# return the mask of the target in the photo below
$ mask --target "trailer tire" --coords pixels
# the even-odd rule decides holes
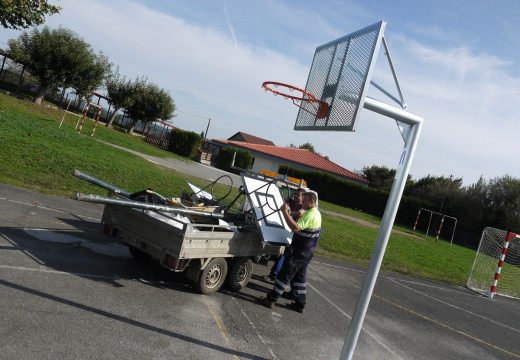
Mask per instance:
[[[145,252],[133,246],[130,245],[128,246],[130,254],[135,258],[139,260],[144,261],[148,260],[152,258],[152,256]]]
[[[216,258],[211,260],[200,274],[198,280],[196,284],[197,290],[203,294],[208,295],[218,291],[224,282],[226,278],[228,268],[226,260],[222,258]]]
[[[253,264],[251,258],[239,258],[232,261],[231,265],[226,281],[226,286],[229,290],[234,291],[238,291],[247,286],[252,274]]]

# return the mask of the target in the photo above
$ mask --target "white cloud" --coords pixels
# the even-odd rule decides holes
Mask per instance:
[[[404,144],[394,121],[364,110],[356,133],[318,132],[296,132],[292,130],[298,110],[291,102],[264,92],[259,85],[266,80],[285,82],[304,88],[315,47],[357,29],[341,16],[341,2],[332,2],[325,12],[309,9],[309,2],[300,7],[282,2],[251,3],[233,2],[211,4],[207,13],[196,12],[187,5],[170,14],[153,10],[145,3],[115,0],[109,1],[93,0],[86,2],[63,0],[61,14],[49,17],[47,24],[51,27],[63,26],[75,31],[98,51],[102,50],[128,77],[145,76],[170,92],[179,110],[211,119],[209,136],[213,138],[227,138],[239,130],[270,139],[279,145],[313,143],[317,151],[352,171],[375,164],[396,168]],[[429,174],[464,177],[465,184],[474,183],[482,173],[487,178],[507,174],[520,177],[520,170],[511,167],[516,161],[515,151],[506,149],[507,144],[514,144],[519,130],[516,105],[520,96],[520,79],[508,73],[511,63],[495,55],[477,52],[467,45],[458,45],[461,38],[456,31],[430,25],[429,34],[448,43],[450,37],[458,40],[456,45],[436,45],[401,35],[393,29],[387,34],[390,48],[405,99],[410,111],[426,118],[411,171],[415,179]],[[198,133],[206,129],[207,120],[178,113],[173,124]],[[386,65],[380,57],[374,79],[392,90],[392,78]],[[206,20],[196,23],[176,17],[175,13],[184,13],[190,20],[198,16]],[[358,3],[356,10],[364,19],[373,17]],[[16,32],[2,32],[0,41],[18,36]],[[372,89],[370,94],[383,100],[384,96]],[[168,3],[152,4],[167,7]]]
[[[517,119],[516,100],[520,95],[520,80],[507,72],[509,63],[493,55],[475,53],[464,47],[443,49],[430,47],[411,40],[399,40],[400,58],[407,70],[402,79],[409,97],[409,103],[426,118],[417,156],[421,173],[429,173],[437,175],[446,175],[463,176],[466,184],[474,183],[482,173],[487,178],[508,174],[519,175],[519,171],[510,165],[516,162],[515,153],[503,145],[515,142],[515,137],[519,130]]]

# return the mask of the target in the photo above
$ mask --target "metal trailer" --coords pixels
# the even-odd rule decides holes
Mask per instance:
[[[188,279],[194,283],[196,289],[203,294],[211,294],[219,290],[223,284],[232,291],[237,291],[245,287],[251,278],[253,263],[257,263],[261,258],[280,254],[283,250],[283,245],[264,242],[253,211],[242,211],[235,213],[198,211],[184,208],[174,208],[170,206],[130,200],[128,192],[73,169],[73,175],[94,184],[109,190],[109,197],[77,193],[75,199],[105,204],[102,217],[103,231],[106,235],[116,237],[127,245],[131,254],[141,260],[158,260],[162,266],[176,272],[185,272]],[[191,221],[186,221],[187,215]]]
[[[161,265],[171,270],[178,272],[186,271],[187,278],[194,282],[196,289],[204,294],[210,294],[217,291],[225,283],[230,290],[237,291],[246,286],[251,277],[253,265],[261,256],[280,254],[281,247],[263,242],[259,232],[252,229],[241,229],[237,226],[185,223],[163,213],[161,215],[168,218],[168,223],[151,215],[150,211],[106,204],[102,218],[105,233],[116,236],[129,246],[130,253],[137,258],[142,259],[152,258],[159,260]]]

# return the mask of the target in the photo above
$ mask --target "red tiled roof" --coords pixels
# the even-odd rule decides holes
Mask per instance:
[[[214,142],[235,146],[254,151],[310,167],[318,170],[327,172],[351,179],[368,185],[368,180],[363,177],[348,170],[342,167],[320,155],[312,152],[307,149],[293,148],[255,144],[229,140],[213,139]]]
[[[156,121],[167,127],[174,128],[172,129],[177,129],[177,127],[176,127],[170,123],[162,120],[158,120]]]
[[[275,145],[272,141],[268,140],[252,135],[242,132],[238,132],[231,137],[227,140],[234,141],[240,141],[239,138],[243,138],[244,142],[255,144],[268,145],[270,145],[274,146]]]

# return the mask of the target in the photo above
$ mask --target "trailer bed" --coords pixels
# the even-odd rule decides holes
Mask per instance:
[[[172,216],[167,217],[168,223],[162,220],[149,211],[106,204],[101,221],[118,232],[118,236],[126,243],[160,259],[159,253],[166,253],[178,259],[211,258],[218,257],[249,257],[263,255],[276,255],[280,253],[280,246],[263,242],[259,232],[255,230],[242,229],[233,225],[214,225],[185,223]]]

